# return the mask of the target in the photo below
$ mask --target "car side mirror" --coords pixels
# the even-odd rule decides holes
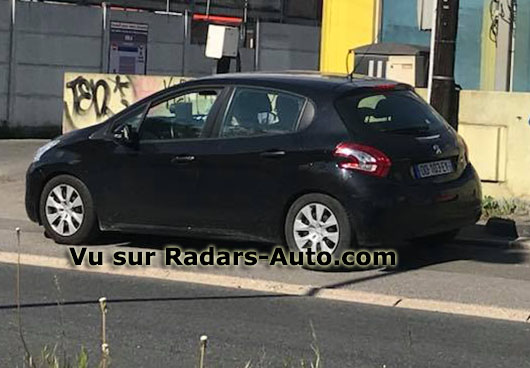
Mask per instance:
[[[137,144],[138,140],[138,133],[134,132],[132,128],[129,124],[125,124],[117,129],[114,133],[114,140],[119,143],[125,145],[131,146],[135,146]]]

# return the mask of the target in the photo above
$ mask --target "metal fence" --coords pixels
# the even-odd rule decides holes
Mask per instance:
[[[0,123],[3,130],[19,129],[28,132],[59,128],[62,120],[63,90],[63,76],[65,71],[92,72],[107,72],[109,61],[109,29],[111,20],[142,23],[149,25],[148,41],[147,74],[195,77],[212,74],[216,62],[204,56],[204,45],[190,43],[190,18],[185,14],[181,16],[159,14],[148,12],[132,12],[98,7],[0,0]],[[258,22],[256,28],[256,47],[241,49],[242,71],[262,70],[319,69],[320,28],[313,26]]]

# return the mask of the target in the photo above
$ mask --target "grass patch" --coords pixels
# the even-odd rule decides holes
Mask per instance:
[[[63,353],[61,358],[57,352],[57,345],[52,350],[46,345],[41,351],[39,356],[33,361],[26,359],[25,363],[28,367],[43,368],[89,368],[88,361],[88,356],[86,350],[82,347],[80,351],[77,355],[73,361],[67,356]]]
[[[482,203],[482,218],[486,220],[493,217],[508,219],[513,219],[519,217],[528,216],[530,212],[530,204],[527,202],[516,198],[504,199],[506,198],[497,199],[491,196],[484,196]]]

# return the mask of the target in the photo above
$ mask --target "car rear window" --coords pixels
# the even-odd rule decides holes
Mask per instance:
[[[354,95],[344,97],[338,100],[337,105],[340,114],[347,124],[355,128],[367,128],[382,132],[405,133],[416,133],[432,131],[437,131],[445,127],[445,120],[434,109],[413,92],[408,90],[404,91],[372,92]]]

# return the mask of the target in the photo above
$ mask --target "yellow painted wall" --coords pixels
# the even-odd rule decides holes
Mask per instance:
[[[490,91],[481,91],[463,90],[461,94],[459,120],[459,132],[465,140],[469,148],[470,159],[483,181],[482,185],[484,194],[499,198],[505,198],[518,197],[530,200],[530,93],[514,93]],[[418,90],[419,94],[425,97],[427,90]]]
[[[496,197],[522,197],[530,200],[530,93],[516,93],[485,91],[463,91],[460,112],[460,121],[462,125],[471,124],[477,124],[488,128],[493,132],[500,130],[496,144],[499,156],[497,169],[501,177],[501,182],[483,183],[484,194]],[[470,159],[480,165],[494,165],[488,158],[491,154],[492,145],[488,145],[488,150],[484,150],[484,142],[478,135],[466,134],[465,127],[461,133],[470,147]]]
[[[349,66],[350,70],[346,70],[346,58],[348,50],[374,42],[376,7],[377,0],[324,0],[321,43],[321,71],[328,73],[344,73],[351,72],[353,65],[353,57],[349,57]]]

